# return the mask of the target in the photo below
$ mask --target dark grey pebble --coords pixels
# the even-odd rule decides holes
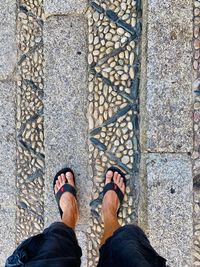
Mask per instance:
[[[27,204],[21,201],[18,203],[19,208],[26,209],[28,208]]]
[[[97,127],[99,128],[96,128],[91,131],[90,130],[90,135],[93,136],[97,134],[101,131],[101,127]]]
[[[94,2],[91,2],[91,7],[95,9],[98,13],[104,13],[105,12],[104,8],[101,7],[101,6]]]
[[[118,15],[113,11],[111,10],[107,10],[106,13],[107,17],[112,20],[112,21],[116,23],[119,19]]]
[[[106,146],[97,139],[93,137],[90,138],[91,143],[98,147],[101,151],[105,151],[106,150]]]

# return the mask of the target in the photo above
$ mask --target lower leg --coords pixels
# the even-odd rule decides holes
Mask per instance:
[[[77,216],[74,211],[76,210],[76,207],[72,208],[71,206],[70,208],[68,207],[67,209],[63,210],[62,222],[66,225],[70,227],[74,230],[75,230],[75,228],[77,220]]]
[[[117,214],[111,214],[107,213],[109,214],[104,214],[104,231],[101,241],[101,247],[109,237],[113,235],[113,234],[117,229],[121,227],[118,221]]]
[[[113,234],[117,229],[121,227],[118,221],[118,219],[117,212],[120,204],[119,201],[118,197],[114,191],[108,191],[105,195],[103,201],[102,210],[103,214],[104,226],[104,232],[101,241],[101,245],[103,245],[109,237],[113,235]],[[125,185],[121,176],[121,175],[116,172],[114,174],[112,171],[108,171],[106,175],[106,183],[104,184],[110,183],[113,177],[114,184],[115,182],[123,193],[125,192]]]
[[[65,192],[61,197],[60,202],[60,206],[63,212],[62,221],[64,224],[70,227],[74,230],[78,219],[79,212],[77,202],[75,197],[69,192]],[[55,193],[57,193],[60,188],[66,183],[66,179],[71,186],[75,187],[74,178],[72,173],[70,172],[69,172],[65,174],[62,174],[59,176],[55,186]]]

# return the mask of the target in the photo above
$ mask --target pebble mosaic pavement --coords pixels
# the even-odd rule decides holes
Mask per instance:
[[[29,236],[40,232],[43,228],[43,192],[44,182],[43,178],[44,168],[44,147],[43,142],[44,138],[43,131],[43,70],[44,66],[43,51],[43,22],[42,18],[43,12],[43,1],[32,1],[20,0],[18,3],[17,28],[18,36],[18,72],[17,105],[17,118],[16,122],[17,132],[17,189],[18,193],[17,200],[18,207],[16,221],[17,226],[16,233],[16,239],[17,243]]]
[[[89,95],[88,99],[89,127],[89,157],[93,172],[93,188],[91,206],[91,216],[88,231],[89,240],[88,245],[88,266],[94,266],[98,259],[97,249],[102,231],[102,222],[100,217],[101,197],[105,169],[111,165],[117,165],[123,170],[127,172],[128,184],[125,200],[119,216],[122,224],[137,222],[138,183],[138,175],[140,159],[139,132],[139,96],[140,52],[141,18],[142,14],[141,1],[133,1],[129,0],[121,1],[111,0],[90,2],[88,12],[88,47],[89,51],[88,60],[89,68],[88,85]],[[44,66],[43,43],[43,0],[18,0],[17,5],[18,62],[17,115],[16,121],[17,133],[17,202],[18,208],[16,218],[17,222],[16,237],[17,243],[29,236],[41,232],[44,226],[43,217],[43,195],[44,181],[43,176],[45,163],[43,121],[43,75]],[[197,93],[195,98],[194,109],[194,151],[192,155],[193,160],[194,184],[194,266],[200,266],[200,219],[199,166],[200,158],[199,151],[200,97]],[[193,89],[199,89],[199,74],[200,38],[199,28],[200,16],[200,1],[194,1],[194,58],[193,62],[196,75]]]
[[[98,261],[98,254],[97,250],[102,232],[102,223],[100,213],[103,186],[104,184],[104,173],[107,167],[113,165],[117,165],[127,173],[128,185],[126,192],[125,201],[119,215],[120,221],[122,225],[137,221],[138,183],[138,178],[140,158],[139,133],[139,81],[140,59],[141,6],[140,3],[135,1],[98,1],[90,3],[90,7],[88,12],[89,34],[89,53],[88,57],[89,71],[89,122],[90,138],[89,153],[90,163],[93,168],[93,190],[91,206],[91,215],[90,226],[88,233],[90,237],[88,249],[89,266],[95,266]]]
[[[105,169],[111,165],[117,165],[128,174],[128,185],[124,203],[119,216],[122,224],[129,223],[137,221],[138,174],[140,158],[139,135],[139,84],[141,16],[141,1],[109,1],[91,2],[88,12],[89,48],[88,62],[89,66],[89,94],[88,98],[89,104],[88,108],[89,116],[89,152],[90,164],[93,170],[93,185],[90,226],[88,230],[89,241],[88,246],[89,267],[98,261],[98,247],[100,235],[102,231],[102,223],[100,217],[101,197]],[[18,66],[17,131],[18,158],[17,163],[17,186],[18,192],[17,201],[18,205],[17,218],[17,243],[29,236],[41,232],[44,226],[43,217],[44,160],[45,156],[44,150],[43,113],[43,72],[44,68],[43,47],[43,1],[31,1],[20,0],[18,4],[17,29],[18,35]]]

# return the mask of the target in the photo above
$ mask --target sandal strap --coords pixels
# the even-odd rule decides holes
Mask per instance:
[[[122,204],[123,198],[124,200],[124,195],[118,186],[118,185],[112,182],[109,183],[104,186],[103,192],[103,196],[108,192],[106,191],[111,191],[109,190],[115,191],[119,199],[121,204]]]
[[[63,193],[66,192],[70,192],[76,199],[76,189],[74,187],[67,183],[65,183],[59,190],[55,195],[56,200],[59,206],[60,200],[60,199]]]

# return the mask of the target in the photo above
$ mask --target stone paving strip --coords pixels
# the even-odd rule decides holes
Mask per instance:
[[[44,2],[45,16],[56,14],[57,15],[62,15],[70,13],[72,13],[77,14],[75,13],[81,14],[85,13],[87,9],[88,5],[88,1],[86,0],[75,0],[77,1],[71,0],[45,0]]]
[[[150,153],[147,157],[146,161],[147,169],[148,204],[148,229],[151,242],[159,253],[167,258],[169,266],[186,267],[192,266],[192,252],[191,254],[193,229],[192,220],[192,188],[193,186],[191,176],[192,178],[192,167],[189,155],[165,154]]]
[[[0,24],[0,80],[5,79],[12,75],[16,66],[17,56],[16,33],[16,11],[17,7],[16,5],[16,1],[10,0],[5,0],[0,2],[0,19],[1,17]]]
[[[192,49],[191,45],[193,24],[192,20],[193,16],[193,0],[180,0],[163,2],[158,0],[150,1],[144,12],[147,14],[146,21],[146,28],[147,34],[143,44],[146,51],[146,80],[142,86],[146,90],[142,92],[141,103],[145,103],[141,115],[141,121],[144,120],[141,134],[142,156],[146,159],[143,167],[146,168],[147,189],[146,193],[147,203],[147,230],[153,245],[168,261],[169,266],[186,267],[192,266],[192,236],[193,224],[192,171],[191,160],[189,156],[193,150],[193,123],[192,118],[193,102],[193,98],[191,85],[192,81],[192,70],[191,61]]]
[[[86,113],[87,111],[87,58],[86,51],[87,53],[86,38],[87,34],[85,17],[79,16],[55,16],[49,18],[45,23],[44,31],[45,57],[46,64],[45,69],[45,96],[44,100],[45,108],[45,154],[46,162],[45,185],[45,224],[49,224],[50,222],[55,220],[55,216],[58,212],[52,190],[52,178],[59,169],[67,165],[75,171],[76,177],[76,182],[78,190],[78,197],[81,211],[80,220],[80,224],[87,224],[89,215],[89,204],[91,188],[91,182],[87,172],[88,166],[87,123]]]
[[[200,186],[200,151],[199,147],[200,141],[200,134],[199,130],[200,126],[200,93],[196,93],[194,99],[194,150],[192,156],[193,161],[194,193],[194,215],[193,219],[194,223],[194,242],[193,250],[194,262],[194,266],[200,266],[200,230],[199,232],[200,226],[200,190],[199,192]],[[194,76],[193,90],[198,91],[200,90],[200,72],[199,68],[200,48],[200,32],[199,28],[200,24],[200,1],[194,1],[194,24],[193,35],[194,39],[193,46],[194,44],[193,62],[193,66],[195,71]]]
[[[15,227],[16,205],[16,190],[15,186],[16,168],[15,164],[16,162],[16,152],[15,129],[15,96],[16,88],[15,83],[11,82],[0,82],[0,148],[0,181],[1,185],[0,190],[0,250],[0,266],[4,267],[5,258],[8,257],[15,247]]]
[[[5,1],[1,1],[0,6],[0,140],[0,180],[1,184],[0,193],[0,241],[0,266],[4,266],[5,258],[12,252],[15,247],[15,233],[16,203],[16,190],[15,186],[16,170],[16,152],[15,129],[15,117],[16,109],[15,104],[16,90],[16,86],[14,82],[6,81],[12,74],[14,71],[17,58],[17,49],[15,32],[16,24],[16,3],[11,0],[7,0]]]
[[[191,45],[192,35],[192,1],[170,1],[170,3],[165,3],[161,4],[159,0],[155,0],[150,3],[147,11],[149,15],[148,17],[147,48],[147,77],[146,96],[147,104],[146,108],[147,116],[147,129],[143,128],[142,130],[147,132],[147,142],[146,147],[148,151],[155,152],[192,152],[193,132],[191,116],[192,116],[192,97],[191,88],[192,76],[190,67],[192,51]],[[144,142],[142,145],[145,146]]]

